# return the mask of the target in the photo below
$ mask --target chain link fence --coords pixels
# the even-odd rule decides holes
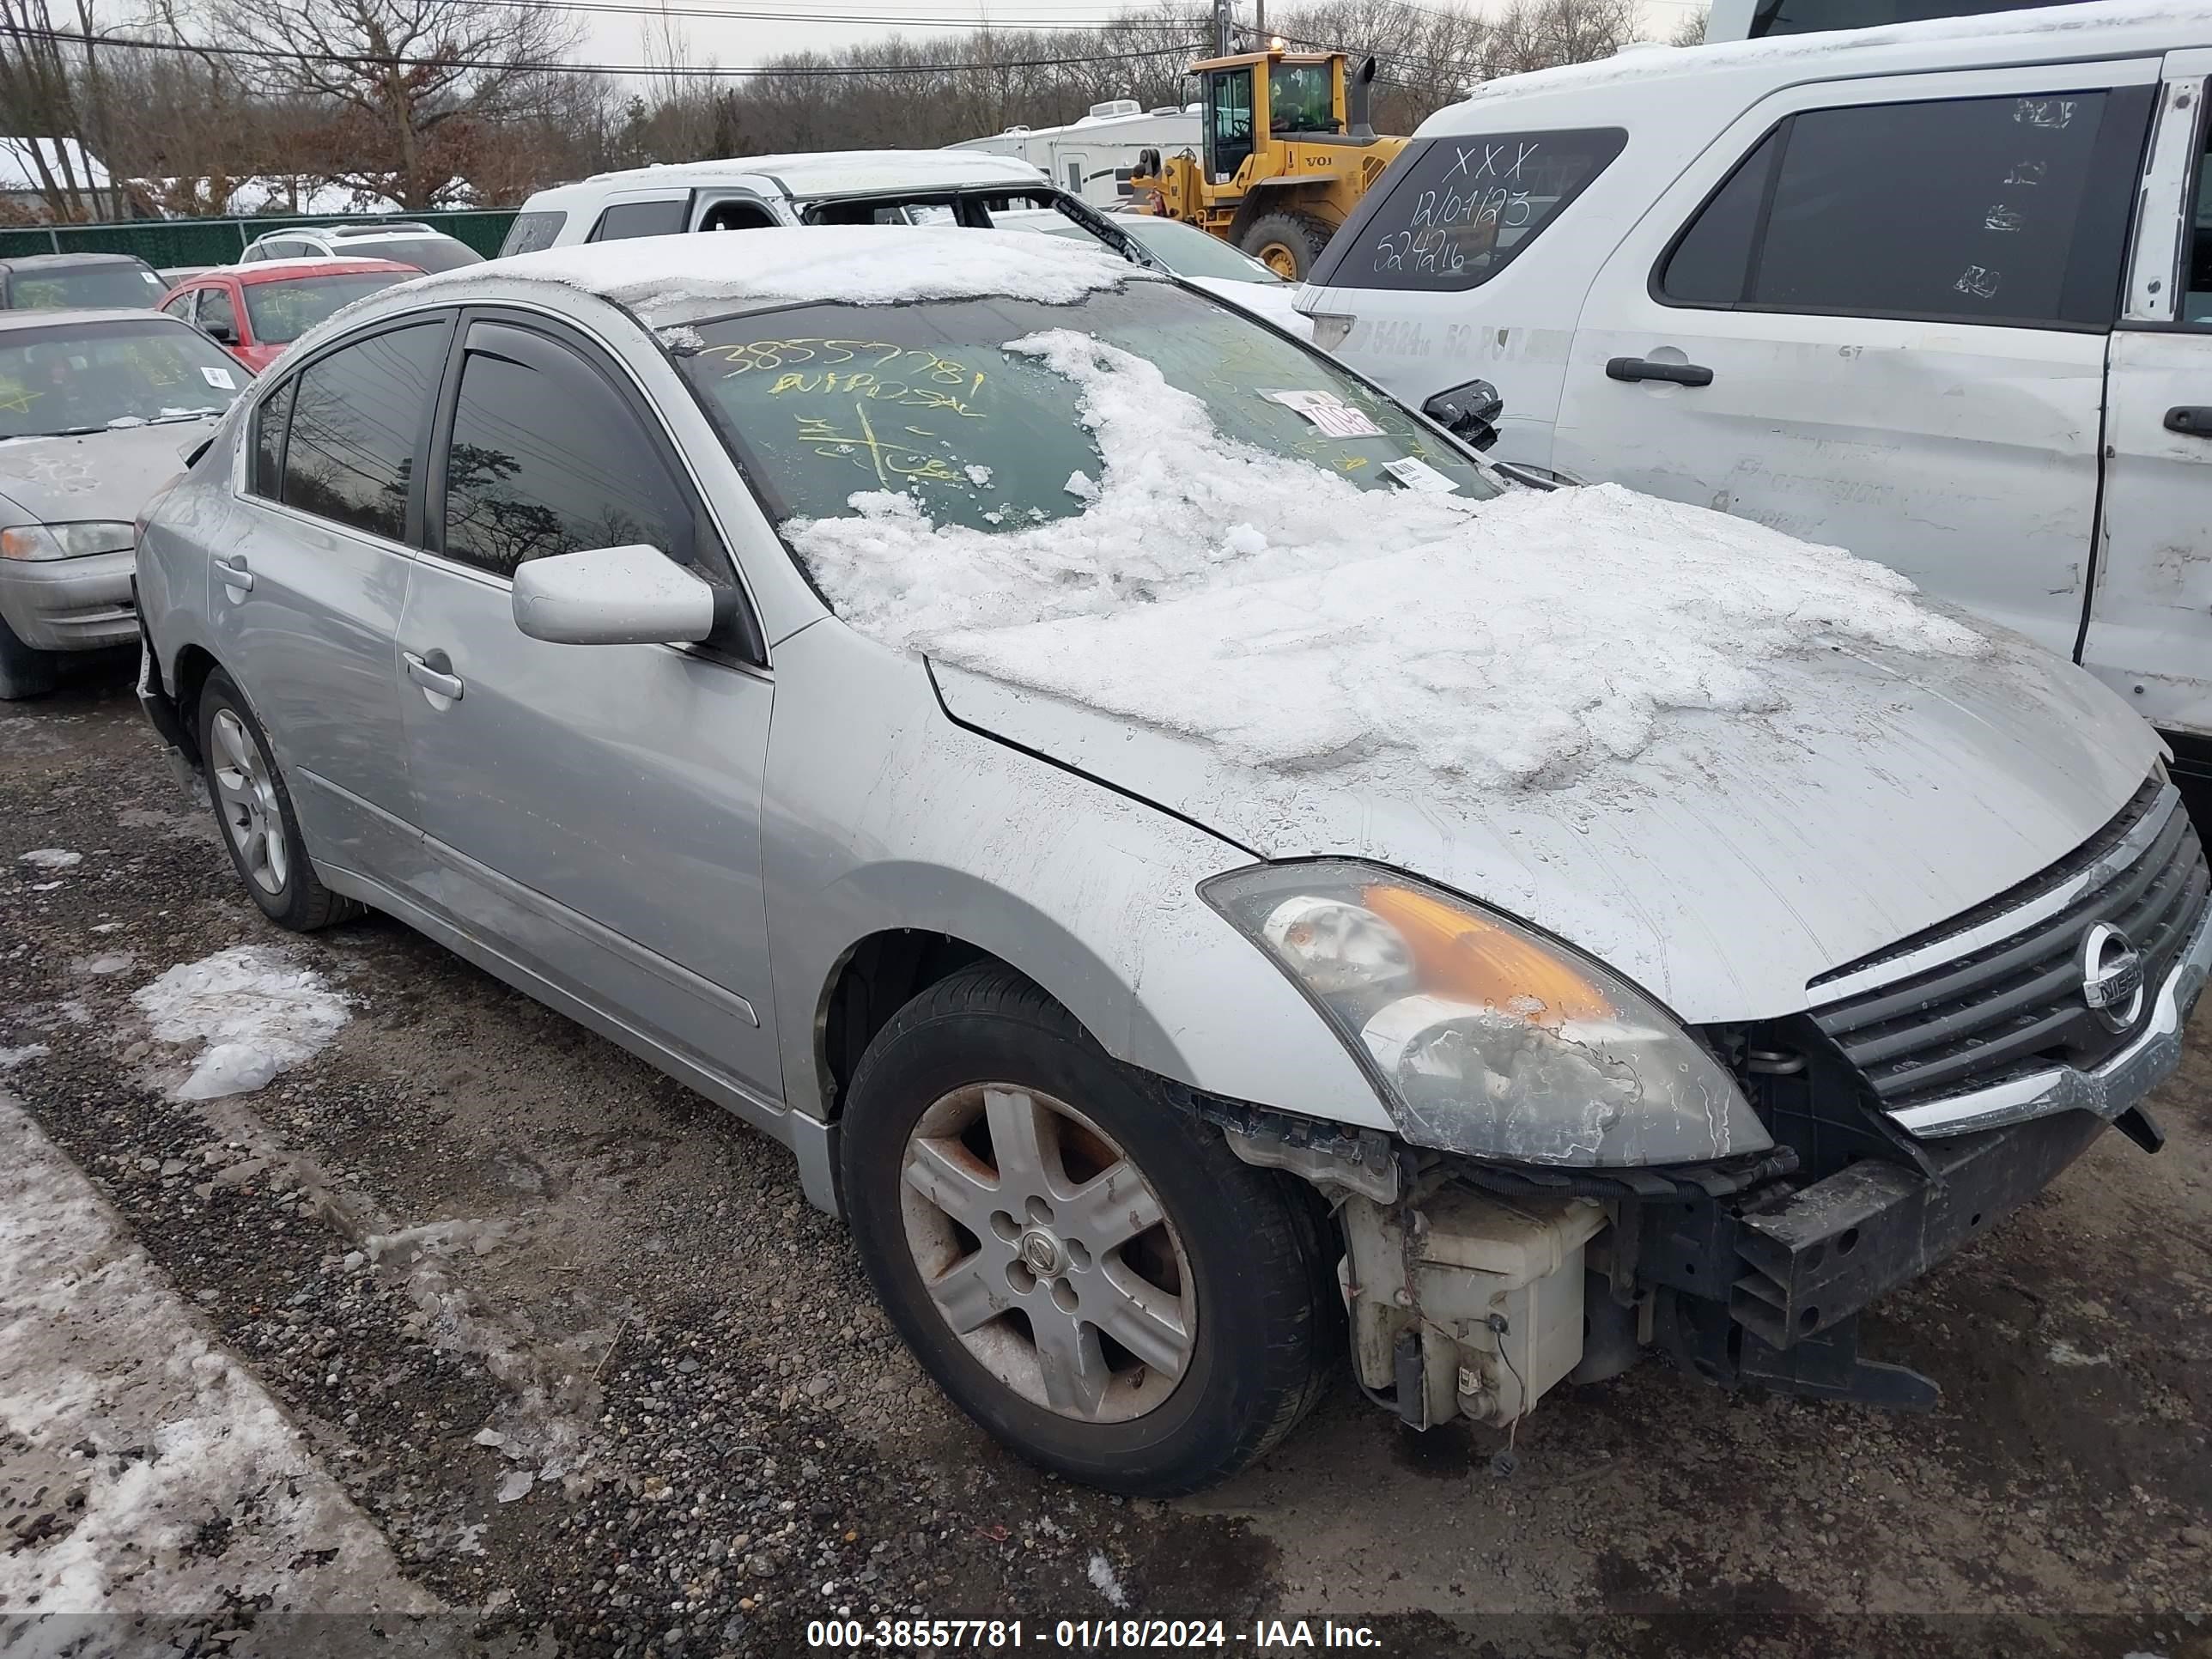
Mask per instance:
[[[110,252],[134,254],[156,268],[233,264],[249,242],[271,231],[317,226],[406,222],[423,223],[452,236],[489,258],[495,256],[516,213],[512,210],[443,210],[396,215],[297,216],[269,216],[233,219],[157,220],[89,225],[59,224],[0,229],[0,258],[60,252]]]

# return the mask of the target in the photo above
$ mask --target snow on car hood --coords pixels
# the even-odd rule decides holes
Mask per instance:
[[[184,469],[182,451],[207,436],[216,415],[204,421],[151,423],[70,436],[27,437],[0,442],[0,493],[21,510],[20,518],[10,522],[131,521],[163,483]]]
[[[1197,399],[1168,386],[1153,366],[1085,335],[1054,330],[1010,343],[1075,380],[1104,465],[1096,498],[1079,518],[1000,534],[931,522],[914,495],[862,493],[850,517],[787,523],[784,532],[846,622],[886,643],[929,655],[953,716],[1093,773],[1270,857],[1366,856],[1427,876],[1560,933],[1639,981],[1689,1019],[1760,1017],[1803,1006],[1808,979],[1986,899],[2084,841],[2140,784],[2157,749],[2147,728],[2086,675],[1933,607],[1891,570],[1737,520],[1607,486],[1488,500],[1358,488],[1339,476],[1223,440]]]

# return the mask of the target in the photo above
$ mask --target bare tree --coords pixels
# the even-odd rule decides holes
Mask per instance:
[[[1710,7],[1699,6],[1684,15],[1668,37],[1668,44],[1677,46],[1690,46],[1703,44],[1710,19]]]
[[[46,0],[0,0],[0,125],[18,143],[27,175],[33,179],[52,219],[81,222],[104,216],[96,179],[80,161],[87,159],[85,113],[80,74],[70,58],[67,42],[56,35],[69,33],[74,19],[57,24]]]
[[[283,52],[284,57],[236,59],[241,76],[265,97],[310,98],[328,108],[322,171],[336,184],[389,198],[407,210],[434,209],[452,198],[472,150],[483,143],[487,130],[544,115],[552,100],[555,66],[581,37],[580,21],[552,9],[520,9],[468,0],[213,0],[210,16],[224,41]]]

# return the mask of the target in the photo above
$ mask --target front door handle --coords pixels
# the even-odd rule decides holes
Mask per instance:
[[[1662,362],[1642,358],[1615,357],[1607,361],[1605,369],[1607,378],[1624,382],[1657,380],[1695,387],[1709,386],[1715,377],[1710,368],[1693,364]]]
[[[448,672],[450,664],[443,652],[433,652],[428,658],[410,652],[403,652],[408,678],[426,690],[453,701],[459,701],[463,696],[463,683],[460,678]]]
[[[214,567],[225,586],[249,592],[254,586],[254,578],[243,555],[215,557]]]
[[[2212,405],[2184,405],[2170,408],[2166,413],[2163,423],[2167,430],[2184,434],[2212,439]]]

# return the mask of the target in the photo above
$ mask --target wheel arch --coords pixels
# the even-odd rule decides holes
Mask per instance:
[[[918,927],[887,927],[855,939],[836,959],[821,990],[811,1024],[823,1116],[833,1121],[841,1115],[850,1082],[870,1042],[915,995],[967,967],[988,962],[1020,974],[1021,970],[997,953],[955,934]]]

